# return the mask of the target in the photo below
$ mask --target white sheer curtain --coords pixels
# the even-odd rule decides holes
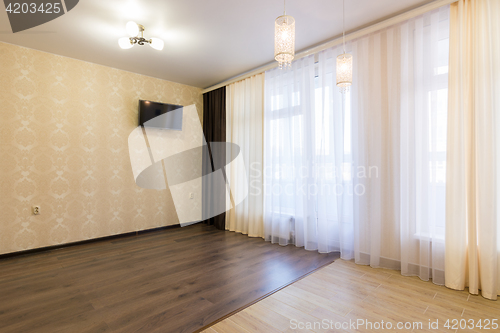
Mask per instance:
[[[461,0],[452,5],[450,47],[452,56],[450,60],[450,92],[448,150],[448,189],[446,232],[446,287],[463,290],[467,285],[471,293],[478,294],[480,289],[482,296],[495,300],[500,293],[500,216],[498,210],[500,206],[500,133],[500,0]]]
[[[343,173],[344,162],[348,161],[344,147],[344,124],[345,120],[342,104],[342,97],[335,85],[334,61],[340,50],[331,49],[318,54],[319,62],[315,65],[315,56],[311,56],[295,61],[289,70],[274,69],[266,72],[264,139],[264,172],[265,191],[264,220],[266,240],[283,245],[291,244],[324,253],[335,251],[340,251],[343,258],[348,259],[353,257],[352,195],[346,190],[351,184],[348,176],[345,180]]]
[[[444,251],[447,87],[449,28],[449,6],[436,10],[352,42],[355,65],[354,85],[352,91],[353,137],[354,169],[365,170],[362,177],[355,178],[355,187],[364,189],[364,195],[355,196],[355,226],[356,262],[377,267],[400,269],[403,275],[416,275],[425,280],[432,278],[434,283],[444,284]]]
[[[226,97],[226,140],[239,146],[240,150],[226,152],[227,157],[231,160],[241,153],[243,157],[245,171],[240,164],[232,164],[226,175],[229,181],[233,195],[248,190],[248,195],[245,200],[226,213],[226,230],[243,233],[251,237],[264,237],[263,227],[263,122],[264,74],[260,74],[227,86]],[[244,171],[247,175],[246,179],[240,176]]]
[[[355,258],[357,263],[402,270],[403,275],[417,275],[425,280],[432,278],[435,283],[444,284],[444,253],[447,87],[449,28],[449,6],[350,42],[347,48],[354,56],[354,82],[351,93],[342,97],[335,85],[335,57],[341,52],[340,48],[327,50],[317,55],[317,61],[311,56],[295,61],[289,71],[273,70],[266,72],[264,141],[265,185],[264,226],[266,239],[284,245],[291,243],[321,252],[340,251],[343,259]]]

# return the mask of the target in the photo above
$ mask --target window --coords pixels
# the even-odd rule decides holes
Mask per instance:
[[[416,140],[422,139],[425,144],[416,155],[416,181],[417,197],[415,234],[416,238],[425,239],[444,240],[445,230],[446,166],[447,132],[448,78],[449,36],[449,20],[441,20],[438,25],[431,25],[430,20],[422,20],[423,26],[416,25],[414,33],[414,52],[415,66],[414,71],[416,75],[414,81],[417,92],[415,104]],[[423,89],[422,96],[426,97],[421,106],[418,96],[418,89]],[[432,43],[424,46],[418,43]]]

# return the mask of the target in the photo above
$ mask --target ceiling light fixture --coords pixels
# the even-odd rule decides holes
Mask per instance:
[[[349,88],[352,84],[352,78],[353,58],[351,54],[346,53],[345,48],[345,0],[343,0],[343,53],[337,57],[337,74],[336,72],[337,85],[339,88],[341,93],[345,93],[349,91]]]
[[[158,38],[154,38],[148,39],[144,38],[144,33],[145,27],[130,20],[126,25],[126,31],[130,37],[124,37],[119,39],[118,42],[119,46],[123,49],[128,49],[132,48],[135,44],[142,45],[149,44],[153,48],[157,50],[162,50],[164,47],[164,41]]]
[[[294,58],[295,50],[295,19],[291,16],[286,15],[286,0],[284,0],[284,15],[278,17],[275,21],[275,60],[279,62],[280,70],[284,67],[290,67],[292,62]]]

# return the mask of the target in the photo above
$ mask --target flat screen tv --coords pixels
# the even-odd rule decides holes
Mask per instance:
[[[139,125],[147,127],[151,127],[182,131],[182,116],[183,106],[177,105],[154,102],[151,101],[139,100]]]

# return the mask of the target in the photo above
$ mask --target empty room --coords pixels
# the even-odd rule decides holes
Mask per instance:
[[[183,333],[373,332],[500,332],[500,129],[500,0],[17,0],[4,0],[0,7],[0,333],[87,333],[112,332]]]

